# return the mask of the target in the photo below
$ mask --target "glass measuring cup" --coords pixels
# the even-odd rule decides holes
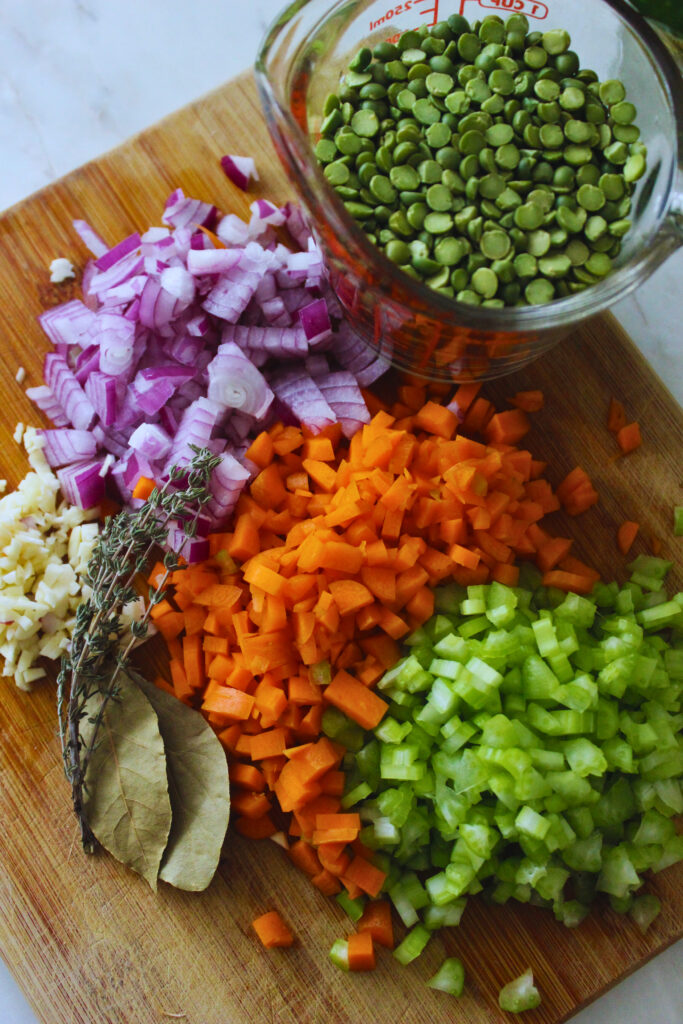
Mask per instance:
[[[683,84],[672,58],[653,30],[624,0],[376,0],[295,0],[274,22],[261,45],[256,64],[257,81],[267,121],[278,155],[296,188],[326,262],[329,278],[353,328],[373,347],[388,356],[397,367],[426,378],[456,380],[493,378],[514,371],[552,347],[579,322],[604,310],[636,288],[683,242]],[[648,150],[648,170],[637,186],[631,216],[632,224],[612,273],[586,290],[541,306],[487,308],[461,303],[438,293],[401,271],[366,237],[327,182],[314,155],[326,95],[338,89],[339,80],[358,48],[397,38],[403,31],[423,25],[431,26],[453,14],[463,14],[471,23],[493,14],[505,19],[511,13],[525,13],[532,29],[568,28],[583,68],[592,68],[601,79],[621,78],[638,110],[637,122]]]

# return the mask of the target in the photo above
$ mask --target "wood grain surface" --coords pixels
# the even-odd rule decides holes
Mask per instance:
[[[2,678],[0,698],[0,951],[44,1024],[155,1024],[176,1019],[189,1024],[366,1024],[425,1024],[434,1020],[490,1024],[511,1019],[497,1009],[497,989],[530,965],[544,998],[541,1007],[523,1017],[530,1024],[558,1024],[683,934],[683,864],[660,874],[650,886],[662,899],[663,912],[644,937],[631,922],[600,906],[577,930],[564,929],[548,912],[526,906],[490,907],[471,899],[460,927],[441,934],[415,964],[403,969],[386,953],[373,974],[348,977],[326,959],[333,940],[351,930],[347,917],[289,864],[282,850],[267,841],[249,842],[230,834],[220,872],[205,894],[182,894],[162,884],[157,894],[106,854],[85,858],[80,849],[61,765],[52,686],[47,683],[28,696]],[[130,232],[159,222],[166,196],[174,187],[242,214],[256,194],[280,200],[292,197],[270,145],[251,77],[245,76],[181,111],[7,212],[0,220],[0,473],[14,486],[27,471],[23,452],[11,439],[17,421],[39,424],[41,420],[14,379],[18,366],[27,368],[26,386],[41,383],[41,358],[48,345],[34,318],[44,307],[78,294],[77,285],[51,286],[47,267],[55,256],[67,256],[82,267],[87,254],[70,227],[73,217],[86,217],[111,245]],[[663,542],[663,553],[681,563],[681,542],[671,536],[672,506],[683,502],[683,418],[680,408],[610,317],[595,321],[525,371],[489,387],[488,395],[501,398],[523,387],[543,387],[547,401],[526,441],[536,457],[549,460],[554,483],[581,462],[600,491],[601,504],[577,520],[565,522],[556,514],[556,529],[576,536],[576,553],[601,568],[606,578],[624,578],[627,570],[615,544],[615,528],[625,518],[637,519]],[[645,446],[625,458],[616,458],[616,443],[605,427],[608,399],[613,393],[641,423]],[[264,952],[249,925],[253,917],[273,907],[279,908],[300,939],[293,950]],[[446,953],[461,956],[467,971],[466,994],[457,1002],[423,985]],[[218,160],[224,151],[256,155],[261,178],[258,190],[246,196],[223,177]],[[641,536],[634,550],[648,550]]]

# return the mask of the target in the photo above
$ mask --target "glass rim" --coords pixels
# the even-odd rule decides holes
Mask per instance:
[[[667,97],[675,123],[675,151],[666,192],[669,201],[661,215],[647,244],[602,280],[573,295],[539,305],[493,308],[464,303],[440,293],[400,270],[367,236],[350,215],[326,179],[314,155],[310,141],[287,105],[280,102],[268,70],[269,56],[280,34],[293,17],[315,0],[294,0],[267,29],[259,48],[255,63],[257,82],[269,128],[287,154],[290,169],[294,172],[303,203],[313,218],[312,229],[316,231],[316,210],[326,210],[322,217],[335,237],[343,239],[344,248],[356,261],[373,270],[372,286],[380,297],[395,297],[396,293],[419,314],[461,327],[508,333],[561,327],[597,314],[628,294],[683,242],[671,220],[671,200],[676,194],[676,176],[681,174],[681,159],[683,152],[683,80],[670,53],[656,32],[639,12],[623,0],[598,0],[626,23],[649,54]],[[349,6],[349,0],[334,0],[317,24],[326,21],[338,10]],[[281,130],[273,113],[274,106],[290,132],[289,139]]]

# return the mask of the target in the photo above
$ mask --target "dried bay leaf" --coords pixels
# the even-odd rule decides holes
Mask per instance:
[[[190,708],[132,670],[131,675],[155,709],[165,746],[169,787],[172,810],[172,825],[167,847],[163,857],[159,877],[168,883],[188,891],[201,891],[208,886],[216,870],[229,821],[230,797],[227,759],[223,748],[214,732],[200,713]]]
[[[88,822],[99,843],[115,857],[142,875],[155,891],[161,861],[170,834],[172,813],[168,785],[164,744],[155,710],[143,691],[123,672],[119,678],[120,687],[118,697],[107,702],[86,776],[86,797],[85,810]],[[98,696],[88,701],[86,717],[81,721],[80,730],[84,744],[89,744],[94,728],[90,718],[97,716],[103,697]]]

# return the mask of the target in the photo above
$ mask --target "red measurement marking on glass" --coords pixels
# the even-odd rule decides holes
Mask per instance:
[[[439,0],[433,0],[425,6],[425,0],[403,0],[390,7],[379,17],[370,21],[370,31],[373,31],[390,22],[396,17],[410,12],[418,19],[422,20],[431,17],[427,24],[432,26],[438,22],[438,14]]]
[[[548,15],[548,7],[540,0],[478,0],[479,6],[486,8],[490,8],[511,13],[520,13],[539,20],[545,19]],[[463,5],[461,2],[461,9]]]

